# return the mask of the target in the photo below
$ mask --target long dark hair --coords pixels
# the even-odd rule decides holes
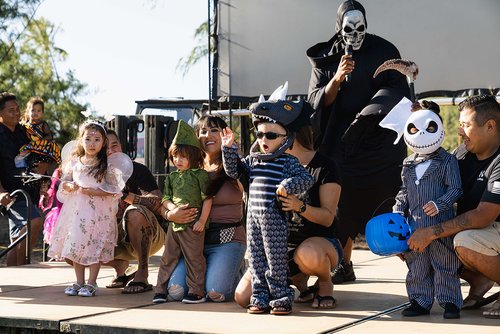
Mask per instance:
[[[95,130],[101,134],[104,142],[101,150],[97,153],[97,157],[98,163],[92,166],[89,173],[92,176],[99,182],[103,179],[106,173],[107,169],[107,153],[106,155],[107,147],[107,134],[105,128],[101,125],[95,122],[87,122],[80,125],[79,136],[77,140],[77,146],[74,154],[79,158],[85,155],[85,151],[82,142],[84,133],[88,130]]]
[[[300,145],[309,150],[314,150],[313,139],[313,135],[312,126],[309,125],[305,125],[300,128],[295,134],[295,138]]]
[[[211,197],[216,195],[226,181],[238,188],[238,185],[236,180],[229,177],[225,172],[222,164],[221,163],[215,172],[215,176],[211,180],[211,181],[207,187],[207,196]],[[229,126],[227,124],[221,117],[210,115],[203,115],[197,122],[194,127],[196,135],[199,139],[199,133],[202,128],[217,128],[221,130]],[[222,162],[222,156],[220,161]]]

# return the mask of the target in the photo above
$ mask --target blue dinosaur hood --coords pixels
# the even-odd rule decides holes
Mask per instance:
[[[260,123],[264,122],[275,123],[279,124],[285,128],[287,132],[287,137],[282,146],[272,153],[261,153],[257,141],[255,141],[250,150],[250,156],[263,160],[268,160],[273,159],[283,153],[292,145],[295,138],[295,133],[302,127],[310,124],[310,118],[313,110],[309,103],[302,101],[291,102],[291,101],[278,100],[276,101],[267,101],[252,104],[249,108],[252,115],[252,121],[255,128]]]
[[[312,114],[312,107],[306,102],[302,100],[293,102],[289,101],[277,100],[279,101],[268,101],[252,104],[249,109],[252,115],[252,121],[255,127],[262,122],[278,123],[284,127],[289,132],[295,132],[305,125],[310,125],[310,117]]]

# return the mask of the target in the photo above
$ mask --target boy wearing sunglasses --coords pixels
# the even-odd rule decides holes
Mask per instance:
[[[314,179],[294,156],[284,153],[293,144],[294,134],[309,118],[302,115],[303,101],[291,102],[280,100],[264,101],[251,105],[252,120],[257,130],[256,135],[257,139],[251,148],[249,156],[243,159],[239,158],[231,129],[227,128],[222,131],[223,164],[227,175],[233,178],[247,178],[249,185],[247,219],[247,242],[249,257],[249,268],[252,275],[252,296],[247,311],[250,315],[268,312],[275,315],[285,315],[291,313],[294,291],[287,283],[288,271],[287,241],[288,233],[288,219],[280,209],[278,204],[277,195],[285,197],[289,194],[298,194],[306,191],[314,184]]]

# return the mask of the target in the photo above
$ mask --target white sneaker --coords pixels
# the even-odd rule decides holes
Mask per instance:
[[[64,291],[65,295],[71,296],[75,296],[78,295],[79,292],[82,287],[79,284],[75,283],[71,286],[66,287]]]
[[[78,293],[79,296],[86,297],[92,297],[96,295],[98,290],[98,286],[96,285],[86,284],[82,287],[81,287]]]

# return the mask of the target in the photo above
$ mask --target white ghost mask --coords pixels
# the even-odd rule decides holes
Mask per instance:
[[[444,139],[445,132],[442,122],[438,115],[434,111],[424,109],[412,112],[405,125],[404,134],[404,139],[409,148],[414,152],[420,154],[429,154],[437,150],[441,145]]]

